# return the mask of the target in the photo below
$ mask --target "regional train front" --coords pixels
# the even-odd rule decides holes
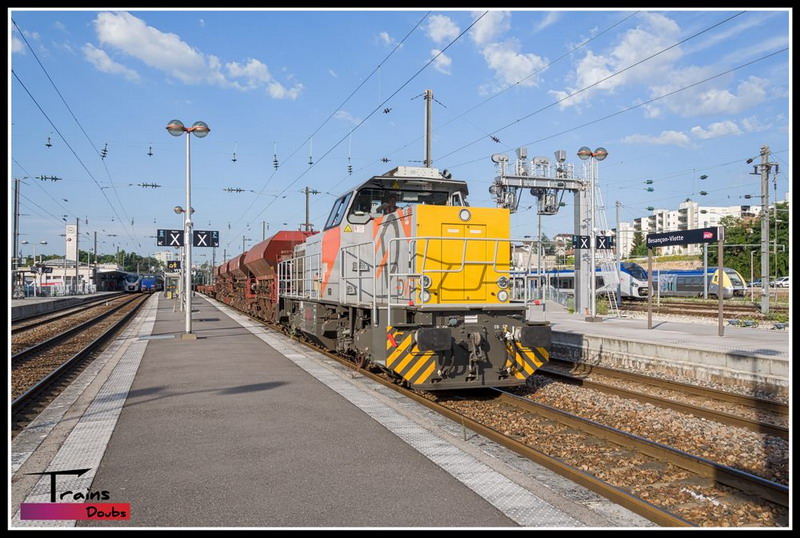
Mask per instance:
[[[127,292],[141,292],[141,285],[142,277],[137,274],[129,273],[124,276],[123,281],[123,290]]]

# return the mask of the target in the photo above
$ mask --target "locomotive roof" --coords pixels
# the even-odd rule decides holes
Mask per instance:
[[[435,168],[399,166],[381,175],[374,176],[365,182],[357,186],[352,190],[359,190],[365,187],[375,187],[390,190],[434,190],[445,191],[449,193],[462,192],[465,196],[469,194],[467,183],[462,180],[456,180],[445,176],[448,171],[441,172]]]

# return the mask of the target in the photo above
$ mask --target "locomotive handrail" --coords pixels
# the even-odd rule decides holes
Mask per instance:
[[[376,268],[376,252],[374,240],[351,245],[347,245],[342,247],[340,255],[340,273],[339,300],[341,304],[349,304],[347,289],[350,284],[349,280],[356,280],[357,284],[355,288],[357,294],[355,304],[363,304],[361,300],[365,290],[362,284],[363,280],[373,280],[372,298],[371,303],[373,325],[378,326],[379,322],[377,314],[377,279],[375,274]],[[349,277],[346,274],[346,262],[345,258],[350,250],[355,250],[356,277]],[[368,276],[362,276],[362,258],[360,252],[361,247],[369,247],[369,252],[372,256],[372,264],[367,266]]]
[[[291,258],[278,262],[279,291],[282,296],[303,299],[319,298],[321,295],[321,290],[317,288],[316,283],[320,281],[320,254],[311,254]],[[316,257],[317,262],[316,267],[308,263]],[[306,275],[317,275],[310,278]]]
[[[463,272],[468,265],[477,266],[491,266],[494,272],[508,277],[510,282],[513,271],[510,256],[508,264],[503,263],[503,268],[498,267],[498,253],[501,243],[529,245],[526,267],[530,267],[532,260],[533,244],[537,241],[530,239],[428,236],[422,237],[412,236],[410,237],[396,237],[388,239],[387,244],[388,256],[385,266],[388,280],[387,295],[387,323],[392,324],[392,310],[402,306],[400,293],[393,295],[390,291],[399,287],[400,279],[404,278],[408,279],[412,278],[422,280],[429,274],[450,274]],[[432,241],[459,241],[463,243],[461,253],[461,261],[456,269],[435,269],[425,266],[428,259],[428,250]],[[472,260],[467,257],[467,243],[494,242],[494,254],[489,260]],[[402,241],[408,243],[408,261],[409,269],[414,267],[413,261],[419,257],[421,261],[419,271],[410,270],[406,272],[400,271],[399,260],[393,259],[393,254],[396,250],[399,256],[400,248],[392,249],[392,243]],[[520,306],[527,310],[533,301],[526,284],[523,302]],[[413,300],[413,292],[415,288],[408,286],[409,297],[403,299]],[[423,243],[422,253],[418,254],[417,243]],[[417,307],[424,309],[426,305],[422,303]]]

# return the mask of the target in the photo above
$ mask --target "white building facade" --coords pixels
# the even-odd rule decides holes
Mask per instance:
[[[723,207],[701,206],[696,202],[689,200],[682,202],[677,210],[655,209],[651,215],[634,219],[633,223],[619,222],[619,231],[614,230],[621,242],[620,254],[623,258],[629,255],[633,245],[633,237],[638,231],[643,237],[651,233],[660,233],[714,227],[719,226],[722,219],[726,217],[732,217],[736,219],[758,217],[761,213],[761,206],[753,205],[740,205]],[[679,255],[684,254],[693,255],[702,254],[703,244],[691,244],[660,247],[660,255]]]

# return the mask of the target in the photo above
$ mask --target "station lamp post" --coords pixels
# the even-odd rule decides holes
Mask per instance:
[[[185,132],[186,136],[186,209],[191,208],[191,179],[190,156],[190,133],[200,138],[207,136],[210,131],[209,127],[205,122],[199,121],[195,122],[191,127],[185,127],[181,121],[177,120],[171,120],[166,127],[169,133],[174,136],[182,136]],[[186,290],[185,338],[192,338],[191,315],[191,262],[192,230],[191,211],[184,211],[185,218],[184,223],[184,242],[186,254],[185,286]]]
[[[589,160],[590,205],[590,275],[591,315],[592,321],[595,321],[596,313],[596,262],[595,257],[596,253],[595,208],[595,171],[596,161],[602,161],[607,157],[608,153],[604,147],[598,147],[593,153],[588,147],[584,146],[579,149],[577,154],[580,159],[585,161]]]
[[[178,298],[184,297],[185,297],[183,289],[184,289],[186,281],[185,276],[186,267],[185,252],[185,246],[178,246],[178,256],[181,266],[179,273]],[[173,209],[176,214],[182,214],[186,211],[180,206],[175,206]],[[180,300],[180,306],[181,310],[185,310],[186,306],[186,300],[184,298]],[[191,212],[192,214],[196,211],[191,207]]]
[[[35,251],[36,247],[36,243],[31,243],[26,240],[24,240],[20,243],[24,245],[31,244],[32,246],[33,261],[31,265],[33,267],[36,263],[36,253]],[[34,276],[34,297],[38,296],[37,287],[38,271]],[[46,246],[49,243],[45,240],[43,240],[38,243]]]

